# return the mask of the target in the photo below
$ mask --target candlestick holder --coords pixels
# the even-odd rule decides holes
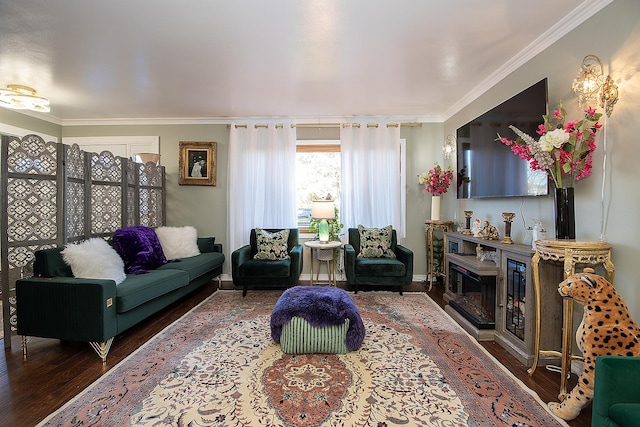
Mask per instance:
[[[502,215],[505,225],[505,236],[501,243],[508,244],[513,244],[513,241],[510,235],[511,235],[511,225],[513,220],[515,216],[515,213],[503,212]]]
[[[465,229],[462,233],[462,234],[467,235],[471,235],[471,218],[473,214],[473,211],[467,210],[464,211],[465,219]]]

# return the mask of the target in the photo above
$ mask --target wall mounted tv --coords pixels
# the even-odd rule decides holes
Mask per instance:
[[[547,79],[545,78],[472,121],[461,127],[457,131],[458,199],[477,198],[534,196],[548,195],[548,178],[545,172],[531,170],[527,161],[521,159],[511,151],[509,147],[497,141],[497,134],[515,141],[516,135],[508,126],[513,125],[537,139],[538,125],[542,123],[542,116],[547,114],[548,99],[547,88]]]

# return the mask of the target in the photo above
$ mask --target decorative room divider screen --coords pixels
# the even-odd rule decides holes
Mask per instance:
[[[15,294],[16,279],[32,275],[35,251],[95,237],[109,237],[117,228],[133,225],[160,226],[166,223],[165,168],[152,163],[140,164],[105,151],[99,154],[84,152],[77,146],[45,141],[36,134],[22,137],[2,136],[1,154],[0,199],[2,210],[0,237],[2,300],[5,348],[11,348],[11,336],[16,334],[17,317]]]

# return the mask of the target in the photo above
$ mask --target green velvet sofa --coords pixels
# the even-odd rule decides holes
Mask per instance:
[[[40,250],[35,253],[34,277],[19,279],[16,283],[17,333],[23,336],[23,349],[26,357],[26,336],[32,336],[58,339],[68,341],[89,342],[104,362],[114,337],[220,275],[225,257],[222,251],[222,244],[214,244],[214,238],[198,238],[197,242],[201,255],[171,261],[156,269],[143,274],[128,274],[125,280],[117,286],[114,280],[77,278],[73,276],[71,269],[64,261],[61,253],[64,247]]]
[[[640,426],[640,357],[622,356],[599,356],[596,360],[596,365],[594,387],[594,395],[592,403],[592,427],[613,427]]]
[[[254,255],[258,252],[256,230],[252,229],[250,233],[250,243],[237,249],[231,254],[232,270],[232,278],[235,286],[241,286],[243,290],[243,296],[245,296],[249,287],[256,288],[287,288],[297,285],[303,268],[303,247],[299,242],[299,231],[296,227],[289,230],[289,236],[287,242],[288,252],[290,259],[280,260],[262,260],[254,259]],[[283,229],[263,229],[271,234]]]
[[[396,255],[396,259],[384,258],[357,258],[360,251],[360,236],[358,228],[348,228],[348,244],[344,244],[344,261],[347,283],[355,288],[353,290],[357,293],[359,285],[390,286],[396,287],[401,295],[403,287],[411,284],[413,279],[413,251],[397,243],[396,230],[392,230],[391,249]]]

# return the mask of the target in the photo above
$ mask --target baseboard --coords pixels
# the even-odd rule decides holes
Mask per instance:
[[[424,292],[428,290],[428,284],[426,281],[426,275],[413,276],[412,284],[404,288],[403,287],[403,292]],[[233,284],[233,280],[231,274],[227,273],[224,273],[214,279],[218,284],[218,289],[229,290],[241,289]],[[338,287],[345,288],[346,286],[346,277],[342,274],[338,273],[336,282]],[[303,284],[308,284],[310,280],[310,273],[303,273],[300,277],[300,282]],[[318,283],[329,283],[328,276],[326,273],[319,275]],[[316,282],[315,276],[313,281]]]
[[[232,277],[230,273],[223,273],[214,280],[218,281],[219,285],[225,282],[232,282]],[[414,275],[412,279],[412,283],[426,283],[426,275]],[[319,282],[328,282],[328,274],[322,272],[319,276]],[[338,272],[336,279],[337,282],[345,282],[346,278],[342,272]],[[300,281],[307,282],[310,280],[310,273],[303,273],[300,277]],[[233,289],[233,284],[231,284],[231,287],[221,287],[221,289]]]

